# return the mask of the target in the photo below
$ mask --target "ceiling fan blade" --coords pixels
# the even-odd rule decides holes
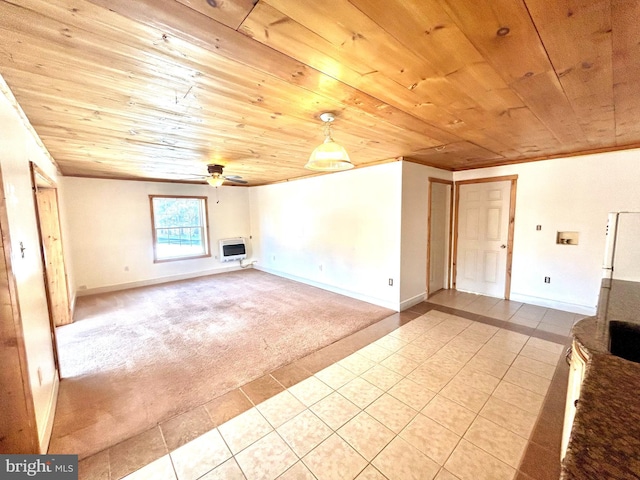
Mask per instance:
[[[245,184],[249,183],[245,180],[243,180],[239,177],[236,178],[232,177],[224,177],[225,179],[226,180],[233,183],[241,184]]]

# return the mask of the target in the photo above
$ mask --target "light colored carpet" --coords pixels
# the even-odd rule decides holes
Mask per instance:
[[[249,269],[190,280],[99,295],[78,298],[74,323],[57,329],[62,380],[49,453],[78,453],[81,458],[97,452],[145,430],[177,414],[191,409],[390,315],[393,311],[337,294],[255,270]]]

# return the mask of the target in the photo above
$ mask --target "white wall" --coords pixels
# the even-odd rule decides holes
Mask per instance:
[[[64,177],[64,211],[68,249],[66,251],[73,269],[73,284],[71,288],[80,295],[132,287],[216,273],[240,268],[239,261],[221,262],[217,259],[219,239],[231,237],[250,237],[248,188],[221,186],[217,190],[207,185],[193,185],[170,183],[93,179]],[[208,196],[209,227],[212,257],[157,263],[153,262],[153,246],[149,194],[162,195]],[[249,240],[248,254],[251,255],[251,241]]]
[[[393,309],[398,309],[400,294],[400,247],[402,162],[393,162],[380,165],[250,189],[251,228],[257,268]],[[388,284],[390,277],[395,281],[393,287]]]
[[[640,213],[619,213],[618,218],[615,240],[615,250],[614,269],[611,277],[618,280],[640,282],[640,250],[639,246],[640,234]]]
[[[607,213],[613,211],[640,211],[640,190],[637,185],[640,174],[640,150],[624,151],[458,172],[454,174],[455,181],[512,174],[518,174],[511,294],[511,299],[592,315],[596,308],[602,274]],[[557,231],[579,231],[579,246],[555,244]],[[544,284],[544,276],[550,277],[552,283]],[[536,225],[542,225],[542,231],[536,231]]]
[[[400,295],[401,309],[407,308],[424,300],[426,295],[427,281],[428,216],[429,209],[428,186],[428,178],[433,177],[446,180],[452,180],[452,173],[446,171],[409,162],[402,162],[402,214],[401,243],[401,288]]]
[[[37,425],[41,448],[47,448],[52,423],[57,391],[57,375],[54,361],[39,239],[31,180],[29,162],[33,161],[52,179],[57,179],[57,170],[41,145],[15,101],[4,80],[0,76],[0,159],[11,241],[11,262],[17,285],[17,292],[23,328],[28,367],[28,377],[33,396]],[[20,252],[21,244],[24,248],[24,258]]]

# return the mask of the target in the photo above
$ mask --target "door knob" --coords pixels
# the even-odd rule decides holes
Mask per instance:
[[[505,249],[507,246],[503,244],[499,247],[502,249]]]

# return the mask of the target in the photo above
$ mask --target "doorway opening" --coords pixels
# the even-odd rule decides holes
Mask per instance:
[[[429,178],[429,189],[428,196],[429,200],[428,221],[427,277],[427,297],[438,291],[450,288],[451,282],[451,243],[453,212],[453,181]]]
[[[51,335],[55,365],[60,378],[60,370],[56,334],[56,327],[72,323],[69,294],[62,242],[57,190],[55,182],[33,163],[31,163],[31,173],[35,207],[43,266],[43,272],[48,306]]]

